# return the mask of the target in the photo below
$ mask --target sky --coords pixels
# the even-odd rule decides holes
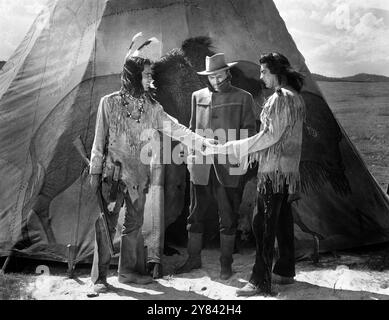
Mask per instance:
[[[274,0],[277,7],[300,51],[304,56],[307,64],[311,72],[317,73],[329,76],[347,76],[359,73],[371,73],[389,76],[389,0]],[[44,9],[47,0],[0,0],[0,60],[7,60],[24,37],[40,10]]]
[[[389,0],[274,0],[276,5],[300,51],[304,56],[307,64],[311,72],[332,76],[353,75],[357,73],[366,73],[381,74],[389,76]]]

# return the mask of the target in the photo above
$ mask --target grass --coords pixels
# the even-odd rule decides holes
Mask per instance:
[[[27,288],[30,276],[21,274],[14,274],[12,273],[8,274],[4,274],[0,273],[0,300],[29,300],[33,299],[30,293],[29,294]]]

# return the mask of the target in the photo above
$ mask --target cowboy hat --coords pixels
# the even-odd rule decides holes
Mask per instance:
[[[206,55],[206,70],[200,72],[196,72],[200,75],[208,75],[213,74],[217,72],[229,69],[233,66],[237,64],[239,62],[226,63],[225,60],[224,53],[218,53],[210,57]]]

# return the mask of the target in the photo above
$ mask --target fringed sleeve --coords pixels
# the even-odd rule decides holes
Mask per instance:
[[[280,96],[274,94],[269,102],[272,103],[268,110],[269,114],[266,118],[263,128],[259,133],[249,138],[235,141],[231,141],[225,144],[222,148],[226,153],[235,155],[238,159],[243,160],[249,155],[269,148],[276,145],[281,140],[285,133],[291,125],[295,116],[293,110],[294,109],[290,102],[291,97],[285,96],[284,95]]]
[[[168,114],[163,110],[162,106],[159,106],[160,109],[158,113],[158,130],[170,137],[182,143],[189,148],[197,150],[201,152],[203,151],[204,143],[205,139],[201,136],[193,132],[189,129],[178,122],[178,120]]]
[[[105,146],[108,133],[109,126],[108,109],[108,97],[103,97],[100,101],[97,114],[94,140],[91,152],[90,169],[90,174],[101,174],[102,170]]]

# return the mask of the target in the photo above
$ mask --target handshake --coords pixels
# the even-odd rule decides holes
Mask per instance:
[[[204,156],[219,154],[226,154],[228,153],[225,144],[222,144],[218,141],[214,139],[206,138],[204,138],[201,151]]]

